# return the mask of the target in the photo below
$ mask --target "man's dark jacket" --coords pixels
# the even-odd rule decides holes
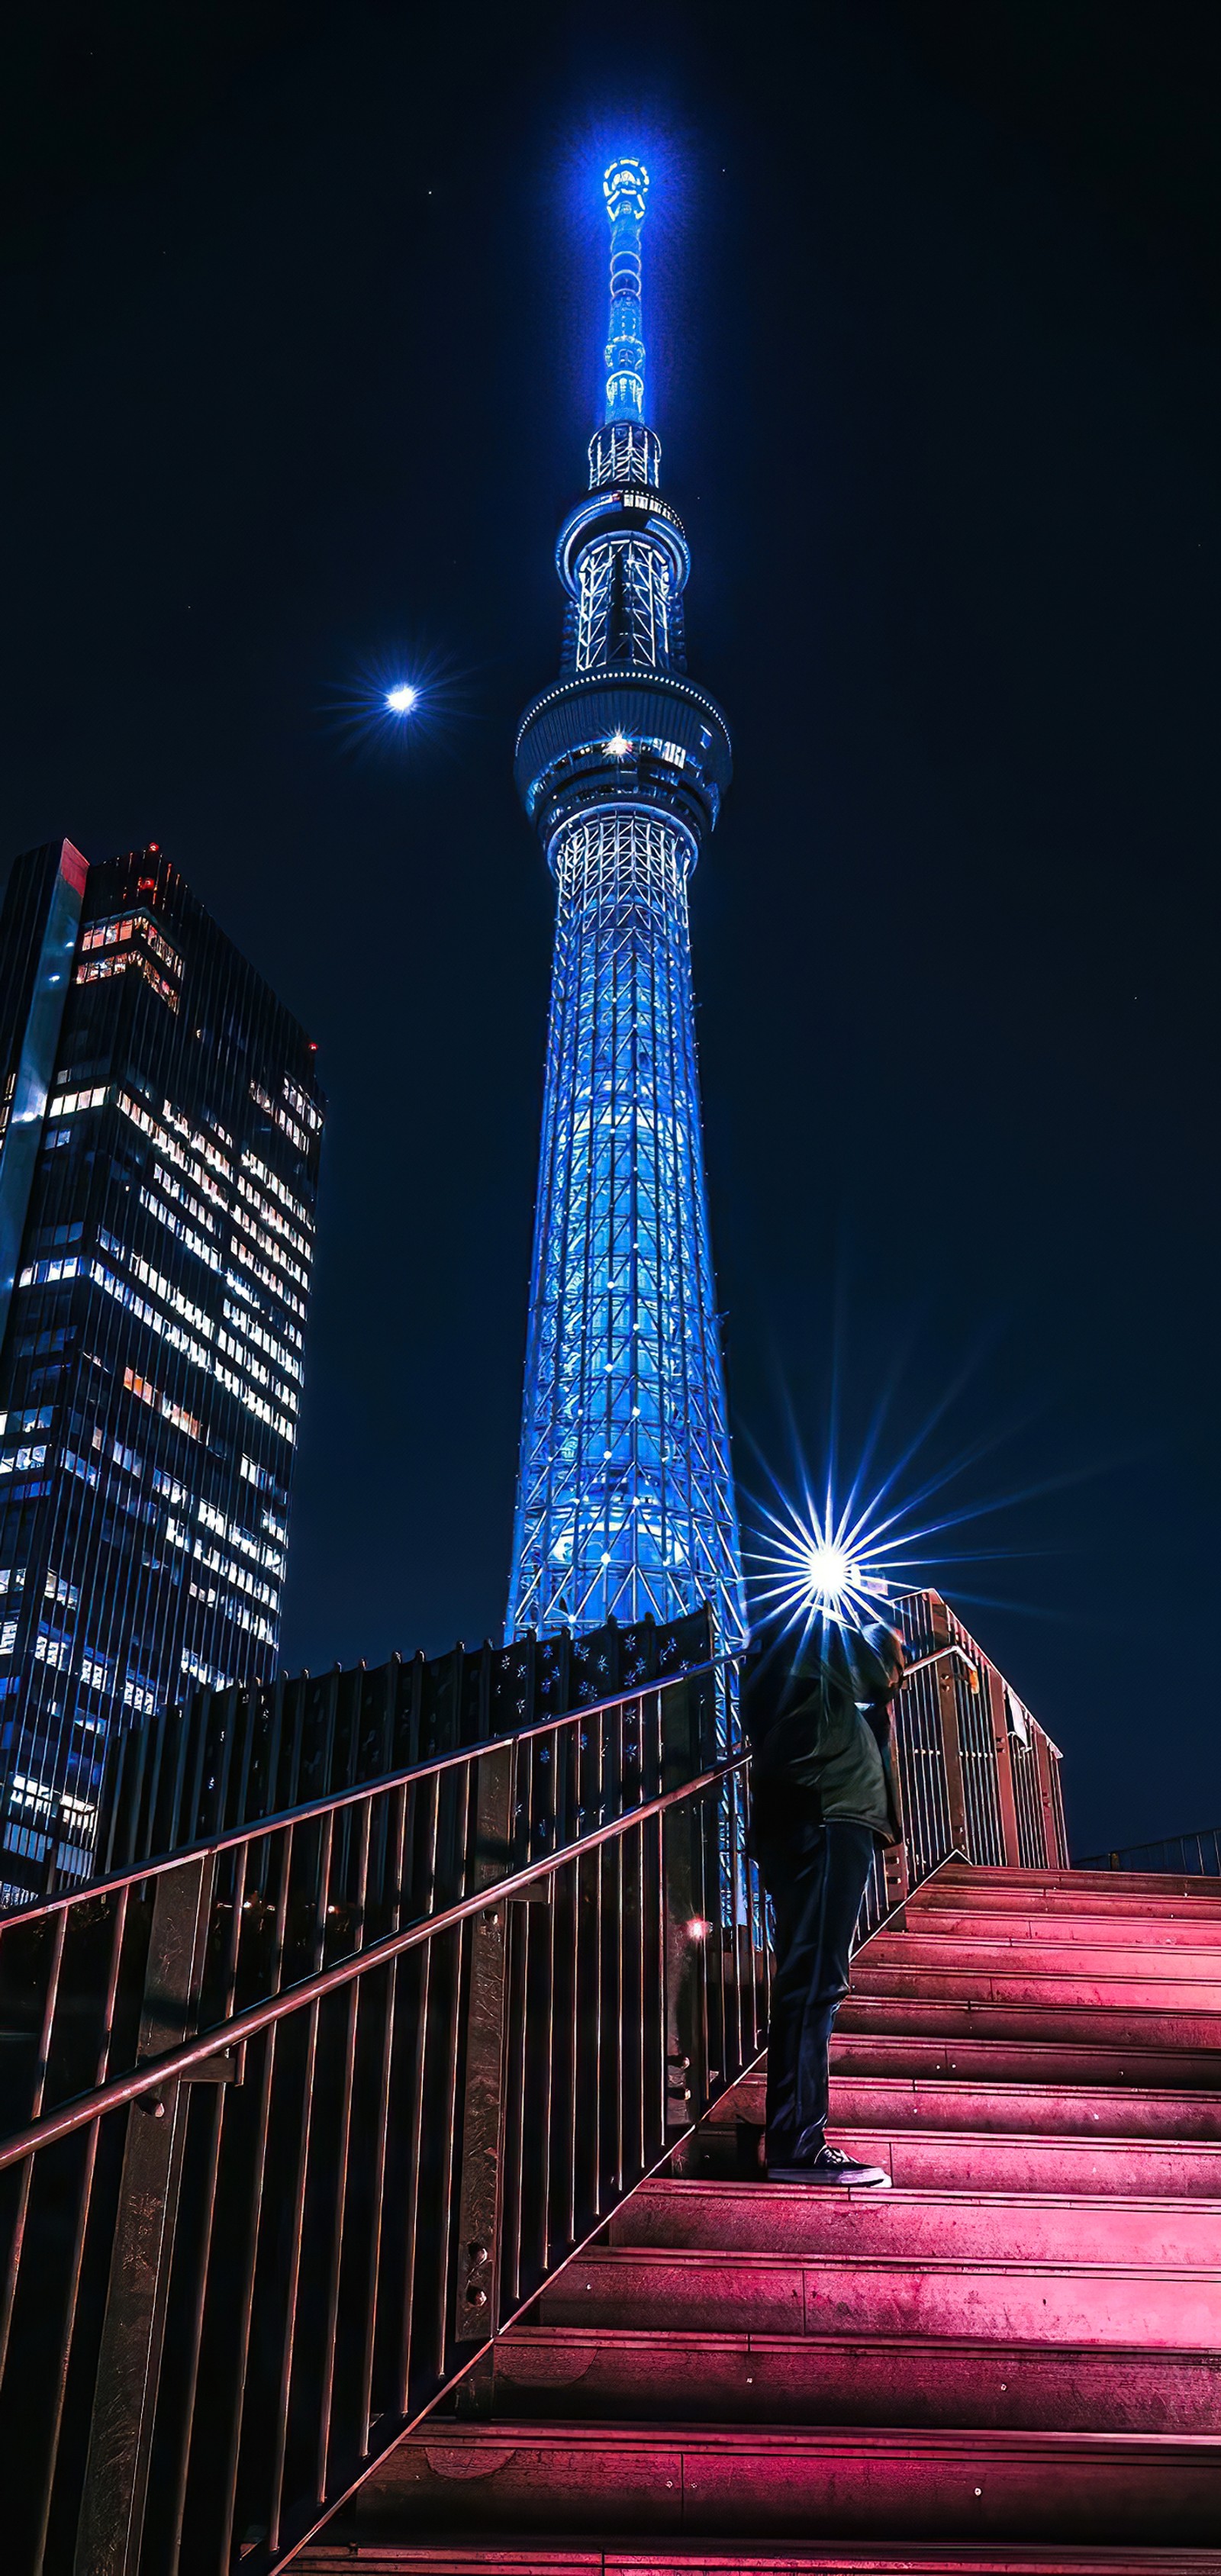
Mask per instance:
[[[792,1657],[781,1641],[747,1664],[743,1713],[752,1743],[754,1838],[765,1872],[769,1850],[778,1858],[812,1824],[840,1821],[866,1825],[886,1844],[898,1843],[903,1833],[891,1758],[887,1705],[857,1705],[851,1669],[843,1652],[832,1654],[809,1648]]]

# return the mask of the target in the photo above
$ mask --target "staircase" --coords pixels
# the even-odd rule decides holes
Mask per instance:
[[[766,2184],[757,2174],[763,2107],[762,2075],[744,2078],[682,2150],[683,2168],[640,2186],[591,2245],[570,2261],[458,2392],[390,2454],[298,2564],[319,2576],[462,2576],[489,2569],[544,2576],[848,2569],[1004,2572],[1221,2571],[1221,1879],[979,1867],[947,1863],[859,1950],[833,2053],[832,2135],[892,2175],[891,2192],[850,2194]]]

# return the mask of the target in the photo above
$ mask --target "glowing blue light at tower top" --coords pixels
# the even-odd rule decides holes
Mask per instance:
[[[644,362],[640,233],[646,210],[649,179],[643,164],[632,157],[613,162],[604,175],[603,188],[611,229],[609,330],[605,356],[607,371],[605,421],[644,420]]]

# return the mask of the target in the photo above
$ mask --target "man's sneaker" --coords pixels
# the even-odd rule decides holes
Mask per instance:
[[[838,2187],[883,2189],[891,2187],[891,2176],[882,2168],[856,2161],[834,2147],[824,2145],[812,2161],[800,2164],[768,2164],[768,2180]]]

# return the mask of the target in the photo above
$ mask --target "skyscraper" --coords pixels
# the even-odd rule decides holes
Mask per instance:
[[[246,1679],[275,1665],[310,1280],[323,1106],[310,1042],[154,847],[92,867],[67,842],[29,853],[14,865],[0,927],[0,1805],[0,1879],[11,1889],[38,1882],[52,1847],[60,1875],[87,1872],[106,1742],[112,1731],[177,1699],[195,1682]]]
[[[670,1620],[707,1599],[725,1636],[740,1634],[745,1609],[705,1190],[690,965],[687,887],[732,772],[728,730],[716,702],[686,676],[682,603],[690,559],[679,516],[659,491],[660,440],[646,423],[640,244],[649,180],[641,162],[616,161],[603,180],[611,237],[605,421],[589,443],[589,492],[563,523],[555,561],[567,598],[561,678],[527,707],[516,744],[515,778],[557,884],[557,921],[508,1630],[595,1627],[607,1618]]]

